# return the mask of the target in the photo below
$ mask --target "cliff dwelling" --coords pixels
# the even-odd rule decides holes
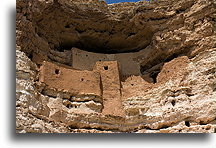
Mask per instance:
[[[87,101],[94,101],[97,103],[101,103],[100,109],[96,110],[105,114],[120,116],[124,116],[125,115],[122,104],[122,80],[126,77],[136,76],[141,78],[140,68],[139,63],[135,61],[136,57],[140,55],[140,52],[130,53],[104,54],[85,51],[77,48],[72,48],[71,53],[67,51],[61,53],[65,56],[70,55],[67,61],[71,60],[68,65],[66,65],[44,61],[37,64],[41,64],[40,71],[40,76],[39,81],[45,84],[45,86],[42,93],[49,96],[57,97],[58,93],[62,93],[63,99],[67,99],[73,101],[72,97],[85,96],[93,96]],[[72,105],[71,104],[69,108],[73,107],[78,109],[79,107]],[[32,58],[37,59],[35,53]],[[137,85],[135,81],[133,85]],[[39,61],[35,61],[36,63]],[[68,104],[65,105],[68,106]]]
[[[130,2],[111,4],[107,4],[103,1],[93,0],[28,0],[17,0],[16,33],[16,111],[16,128],[18,133],[36,132],[41,133],[141,133],[210,133],[215,132],[215,43],[215,12],[213,0],[171,0]]]
[[[148,90],[163,84],[165,82],[175,78],[176,77],[181,77],[186,73],[189,60],[187,56],[181,56],[165,64],[159,64],[153,67],[141,75],[141,68],[136,58],[143,54],[143,51],[126,53],[108,54],[85,51],[77,48],[72,48],[70,51],[66,50],[59,54],[63,57],[67,57],[68,64],[61,63],[61,61],[57,57],[54,63],[52,62],[44,61],[40,63],[39,82],[46,84],[41,93],[47,96],[56,97],[61,93],[61,99],[63,99],[63,104],[73,112],[86,112],[82,106],[82,102],[92,102],[86,107],[92,110],[87,113],[95,112],[107,115],[123,117],[137,115],[144,110],[142,109],[136,109],[129,107],[123,107],[124,99],[140,94],[144,93]],[[32,58],[38,59],[34,54]],[[74,99],[79,98],[81,99]]]

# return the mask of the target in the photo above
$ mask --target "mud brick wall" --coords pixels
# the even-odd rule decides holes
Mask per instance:
[[[94,71],[96,71],[100,73],[101,77],[103,94],[103,102],[104,108],[102,112],[104,114],[108,114],[118,116],[124,116],[124,111],[122,106],[121,95],[121,84],[119,74],[119,69],[118,62],[116,61],[99,61],[98,63],[97,61],[94,67]]]
[[[77,95],[90,95],[101,96],[100,81],[100,74],[92,71],[81,71],[70,69],[65,68],[49,62],[43,62],[43,65],[41,66],[40,73],[40,81],[45,83],[47,89],[49,88],[53,88],[59,91],[66,91],[72,94]]]

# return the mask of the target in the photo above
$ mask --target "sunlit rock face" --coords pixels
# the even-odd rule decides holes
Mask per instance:
[[[215,132],[215,32],[214,26],[215,22],[214,8],[215,2],[212,0],[162,0],[162,1],[108,4],[103,1],[91,0],[17,0],[16,37],[16,133],[69,133],[73,132],[106,133],[126,132],[143,133],[210,133]],[[136,69],[136,73],[130,71],[130,66]],[[49,63],[45,68],[48,72],[44,72],[44,63]],[[130,56],[125,65],[126,54]],[[97,91],[96,95],[90,94]],[[47,80],[43,80],[46,75]],[[76,55],[79,51],[80,55]]]

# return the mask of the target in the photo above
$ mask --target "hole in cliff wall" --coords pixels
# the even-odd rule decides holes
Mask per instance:
[[[153,59],[154,60],[150,61],[144,65],[141,64],[140,69],[140,71],[143,75],[149,73],[149,70],[156,66],[156,65],[163,64],[164,64],[164,58],[165,60],[164,55],[162,55],[158,57]],[[163,65],[160,65],[161,68]]]
[[[31,52],[28,56],[28,58],[32,60],[33,56],[33,54]]]
[[[70,28],[70,25],[65,25],[65,28]]]
[[[168,62],[178,57],[179,56],[175,53],[170,56],[166,58],[164,62]]]
[[[190,122],[189,121],[185,121],[185,125],[188,127],[190,127]]]
[[[208,124],[203,121],[200,121],[200,125],[206,125]]]
[[[175,106],[176,102],[177,101],[173,100],[171,102],[172,106]]]
[[[70,106],[72,105],[68,104],[65,106],[70,109],[72,107]]]
[[[142,77],[146,82],[151,83],[157,83],[157,79],[158,75],[161,71],[162,67],[164,63],[162,61],[162,63],[152,66],[154,67],[149,67],[151,68],[144,70],[146,71],[141,72],[141,71],[143,67],[141,67],[140,72],[142,73]],[[145,68],[147,68],[146,66]]]
[[[61,43],[60,46],[56,46],[54,47],[57,51],[62,52],[64,52],[64,50],[71,50],[73,46],[69,43],[63,43],[65,44]]]
[[[73,124],[74,125],[70,125],[69,128],[72,129],[79,129],[79,127],[77,125]]]
[[[153,80],[153,83],[157,83],[157,77],[160,72],[160,70],[155,71],[151,72],[150,76]]]

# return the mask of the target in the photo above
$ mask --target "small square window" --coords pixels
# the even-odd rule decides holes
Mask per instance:
[[[104,70],[108,70],[108,66],[104,66]]]

